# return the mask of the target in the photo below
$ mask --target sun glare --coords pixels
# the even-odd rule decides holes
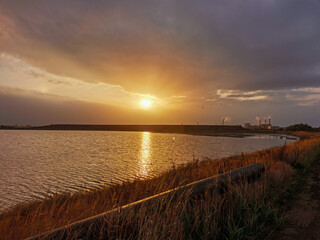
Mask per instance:
[[[150,100],[146,99],[142,100],[141,99],[140,105],[145,108],[149,108],[152,104],[152,102]]]

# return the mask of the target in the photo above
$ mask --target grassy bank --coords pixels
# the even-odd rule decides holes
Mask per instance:
[[[18,206],[0,215],[0,238],[7,239],[19,239],[34,235],[108,210],[184,184],[257,162],[263,163],[266,168],[266,173],[259,181],[250,184],[246,183],[230,186],[227,191],[222,194],[212,191],[200,196],[191,198],[183,197],[178,201],[160,202],[151,206],[145,206],[134,212],[115,215],[107,219],[105,225],[88,232],[89,236],[94,238],[105,237],[115,238],[174,239],[192,238],[197,239],[251,239],[265,236],[283,220],[279,215],[279,210],[289,190],[293,188],[299,177],[305,171],[319,158],[320,150],[319,134],[308,135],[304,133],[295,133],[301,137],[308,138],[283,147],[277,147],[252,153],[215,160],[209,159],[199,162],[194,162],[171,170],[156,178],[145,180],[138,180],[100,189],[94,191],[71,194],[58,195],[48,199]]]

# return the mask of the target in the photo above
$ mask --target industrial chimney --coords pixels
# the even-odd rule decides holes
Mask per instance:
[[[261,124],[261,118],[257,116],[256,119],[258,121],[259,127]]]

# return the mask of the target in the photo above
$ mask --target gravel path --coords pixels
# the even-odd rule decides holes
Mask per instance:
[[[293,199],[291,209],[286,213],[287,221],[282,227],[266,239],[271,240],[320,240],[320,165],[319,161],[315,166],[313,166],[310,172],[306,177],[305,183],[303,187],[301,192]]]

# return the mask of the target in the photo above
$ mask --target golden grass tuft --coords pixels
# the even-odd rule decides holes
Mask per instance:
[[[271,178],[276,181],[281,181],[285,178],[290,177],[294,175],[296,171],[294,169],[291,165],[285,162],[280,161],[276,161],[278,162],[274,162],[270,167],[269,172]]]

